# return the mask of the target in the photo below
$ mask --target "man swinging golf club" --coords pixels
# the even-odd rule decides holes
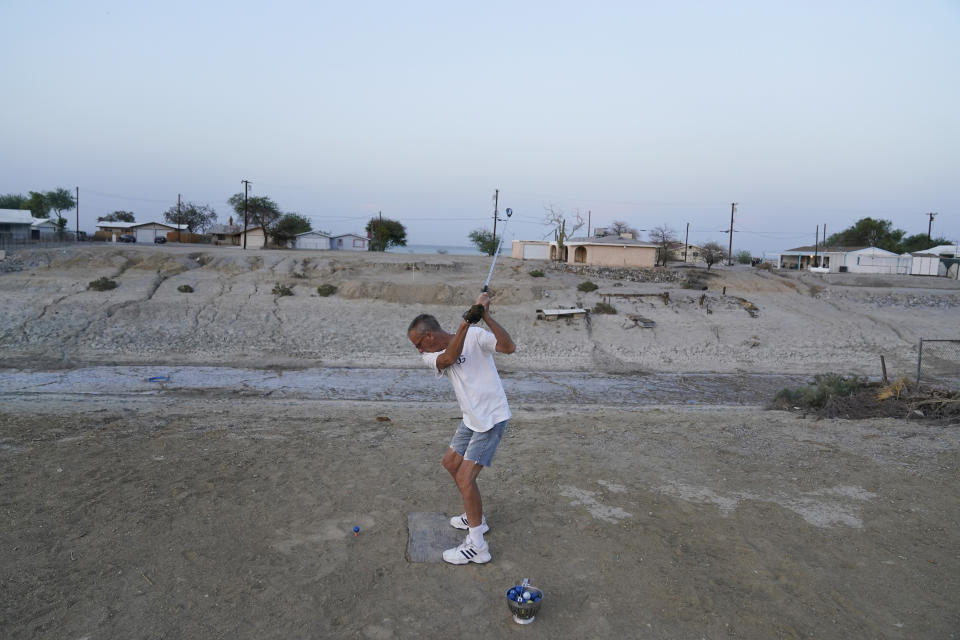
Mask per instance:
[[[493,353],[513,354],[515,345],[507,331],[492,318],[489,312],[489,298],[485,287],[475,304],[464,314],[464,318],[454,334],[445,333],[434,316],[426,314],[418,315],[408,327],[408,337],[421,354],[422,360],[440,376],[446,376],[452,384],[463,415],[442,462],[443,467],[451,474],[462,496],[465,512],[449,520],[452,527],[469,530],[465,541],[457,547],[443,551],[443,559],[451,564],[486,563],[492,559],[483,535],[489,528],[483,515],[482,501],[476,479],[485,466],[490,466],[495,451],[506,429],[511,414],[493,357]],[[482,319],[491,331],[475,326]]]

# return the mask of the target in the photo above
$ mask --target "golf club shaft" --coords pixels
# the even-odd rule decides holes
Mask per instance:
[[[482,292],[487,292],[489,283],[491,279],[494,268],[502,246],[502,243],[505,237],[505,231],[509,222],[510,216],[509,213],[507,219],[504,223],[501,234],[501,237],[498,243],[488,275],[482,290]]]

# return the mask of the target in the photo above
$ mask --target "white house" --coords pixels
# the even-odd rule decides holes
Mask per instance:
[[[910,274],[912,258],[874,247],[824,247],[804,246],[787,250],[777,255],[777,268],[802,269],[818,268],[827,269],[832,273],[843,272],[865,273]]]
[[[354,234],[341,234],[343,235],[332,236],[331,241],[330,248],[336,250],[368,251],[369,246],[369,242],[368,238]]]
[[[36,240],[45,239],[51,239],[59,229],[59,227],[54,219],[50,218],[35,218],[31,225],[31,238]]]
[[[111,241],[116,242],[119,235],[133,235],[138,243],[153,243],[156,236],[165,236],[170,231],[187,231],[187,225],[178,225],[151,221],[143,222],[99,221],[97,225],[98,230],[111,235]]]
[[[35,219],[29,210],[0,209],[0,244],[7,244],[27,242],[31,239],[32,224]]]
[[[294,240],[294,248],[298,249],[331,250],[331,236],[320,231],[309,231],[297,235]]]

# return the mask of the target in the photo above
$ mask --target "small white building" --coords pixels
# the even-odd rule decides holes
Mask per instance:
[[[27,242],[31,239],[32,224],[35,219],[29,210],[0,209],[0,244],[9,244]]]
[[[31,238],[35,240],[47,240],[52,239],[60,228],[55,220],[51,218],[34,218],[31,227]]]
[[[332,236],[331,241],[330,248],[334,250],[368,251],[369,247],[369,238],[354,234],[341,234],[343,235]]]
[[[331,249],[331,236],[321,231],[309,231],[297,235],[294,240],[294,249],[300,249],[327,250]]]

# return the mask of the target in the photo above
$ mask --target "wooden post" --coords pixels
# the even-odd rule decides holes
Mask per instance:
[[[888,384],[887,369],[886,371],[885,359],[883,355],[881,355],[882,378],[883,384]]]

